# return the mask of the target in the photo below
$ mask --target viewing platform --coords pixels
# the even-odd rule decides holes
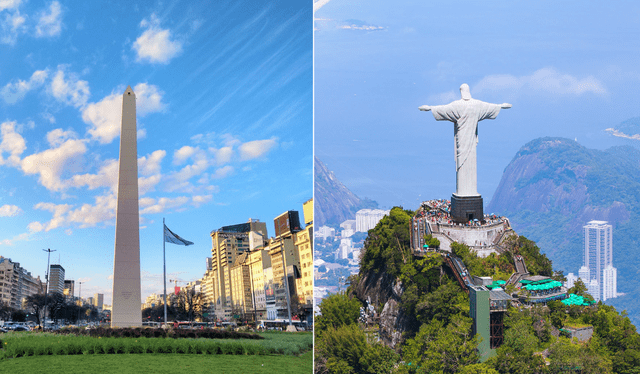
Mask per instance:
[[[485,257],[492,253],[500,253],[505,250],[500,245],[504,238],[513,232],[508,218],[491,214],[484,216],[482,220],[475,219],[466,223],[455,223],[451,218],[450,214],[451,204],[449,200],[430,200],[422,203],[412,220],[412,227],[411,244],[414,251],[424,248],[424,239],[425,235],[431,235],[440,241],[440,250],[451,251],[450,246],[453,241],[466,244],[481,257]]]

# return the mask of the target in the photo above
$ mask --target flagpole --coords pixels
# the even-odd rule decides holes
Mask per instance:
[[[167,302],[166,298],[167,294],[166,289],[166,261],[165,248],[166,244],[165,235],[165,220],[163,216],[163,231],[162,235],[163,241],[163,268],[164,290],[164,326],[166,329],[167,323]]]

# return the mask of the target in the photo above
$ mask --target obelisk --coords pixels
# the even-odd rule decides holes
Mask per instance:
[[[129,85],[123,95],[118,182],[116,220],[113,285],[113,294],[111,320],[111,327],[142,326],[139,229],[138,189],[137,148],[136,110],[136,96]]]

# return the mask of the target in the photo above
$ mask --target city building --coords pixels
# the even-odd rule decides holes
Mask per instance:
[[[44,292],[44,285],[39,276],[35,279],[30,273],[20,266],[20,263],[12,262],[11,259],[0,256],[0,299],[4,304],[16,309],[21,309],[26,298],[32,295]]]
[[[363,209],[356,212],[356,219],[355,232],[367,232],[371,229],[373,229],[382,218],[390,213],[390,210],[370,209]]]
[[[341,229],[342,228],[341,232],[341,236],[342,238],[346,238],[352,236],[356,231],[356,220],[346,220],[340,224]]]
[[[267,319],[267,295],[270,291],[272,302],[275,307],[275,300],[273,290],[273,277],[271,272],[271,285],[268,284],[266,274],[267,269],[272,270],[271,259],[268,249],[261,248],[251,252],[248,256],[247,261],[250,271],[250,276],[252,283],[253,298],[255,309],[256,317],[258,320]]]
[[[353,243],[351,238],[344,238],[340,240],[340,245],[337,250],[335,256],[336,259],[348,259],[353,250]]]
[[[230,278],[232,301],[232,313],[234,318],[241,318],[244,320],[253,320],[254,310],[252,290],[250,268],[247,261],[249,252],[245,252],[236,257],[236,261],[230,269]]]
[[[142,309],[152,308],[158,305],[163,305],[163,299],[164,295],[162,294],[159,295],[155,293],[151,293],[145,300],[145,301],[142,306]],[[105,305],[103,303],[103,310],[105,309]]]
[[[75,294],[74,295],[75,281],[73,280],[64,280],[64,288],[63,293],[67,299],[71,300],[73,299]]]
[[[566,277],[565,287],[568,289],[573,288],[578,278],[574,273],[568,273]]]
[[[613,267],[612,260],[612,226],[605,221],[601,221],[593,220],[584,226],[584,242],[583,265],[579,272],[579,276],[587,286],[589,292],[596,301],[604,301],[617,296],[617,270]]]
[[[93,305],[99,310],[97,311],[102,311],[103,307],[104,295],[100,293],[95,293],[93,299]]]
[[[211,280],[207,286],[210,296],[215,302],[215,314],[218,319],[230,319],[233,305],[231,279],[231,268],[239,255],[250,251],[250,246],[249,233],[253,231],[258,233],[263,237],[268,237],[266,223],[258,220],[249,219],[247,223],[221,227],[220,229],[211,232],[212,241]],[[214,288],[209,292],[209,287]]]
[[[314,237],[317,238],[325,240],[328,238],[332,238],[335,237],[335,229],[327,226],[322,226],[315,230],[314,233]]]
[[[275,290],[276,286],[275,285],[273,274],[273,267],[269,266],[271,267],[264,268],[263,274],[264,278],[264,282],[265,298],[267,317],[268,320],[275,320],[277,317],[277,312]]]
[[[299,256],[301,277],[296,280],[297,284],[297,292],[300,304],[305,306],[306,314],[311,318],[313,306],[313,198],[303,204],[303,211],[305,223],[305,228],[301,231],[295,234],[295,246]]]
[[[61,265],[57,264],[51,264],[49,271],[49,286],[48,293],[51,294],[56,293],[63,294],[64,290],[65,270]]]
[[[277,311],[277,318],[288,318],[288,301],[294,300],[297,297],[296,292],[296,279],[300,277],[299,269],[300,269],[299,259],[295,247],[293,235],[290,232],[289,235],[271,239],[269,243],[269,254],[271,259],[275,297],[275,304]],[[286,290],[288,289],[289,293],[289,299],[287,300]],[[286,271],[286,279],[285,276],[285,269]]]

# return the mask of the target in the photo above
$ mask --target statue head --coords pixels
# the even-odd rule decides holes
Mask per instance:
[[[464,100],[468,100],[472,99],[469,86],[465,83],[460,86],[461,98]]]

